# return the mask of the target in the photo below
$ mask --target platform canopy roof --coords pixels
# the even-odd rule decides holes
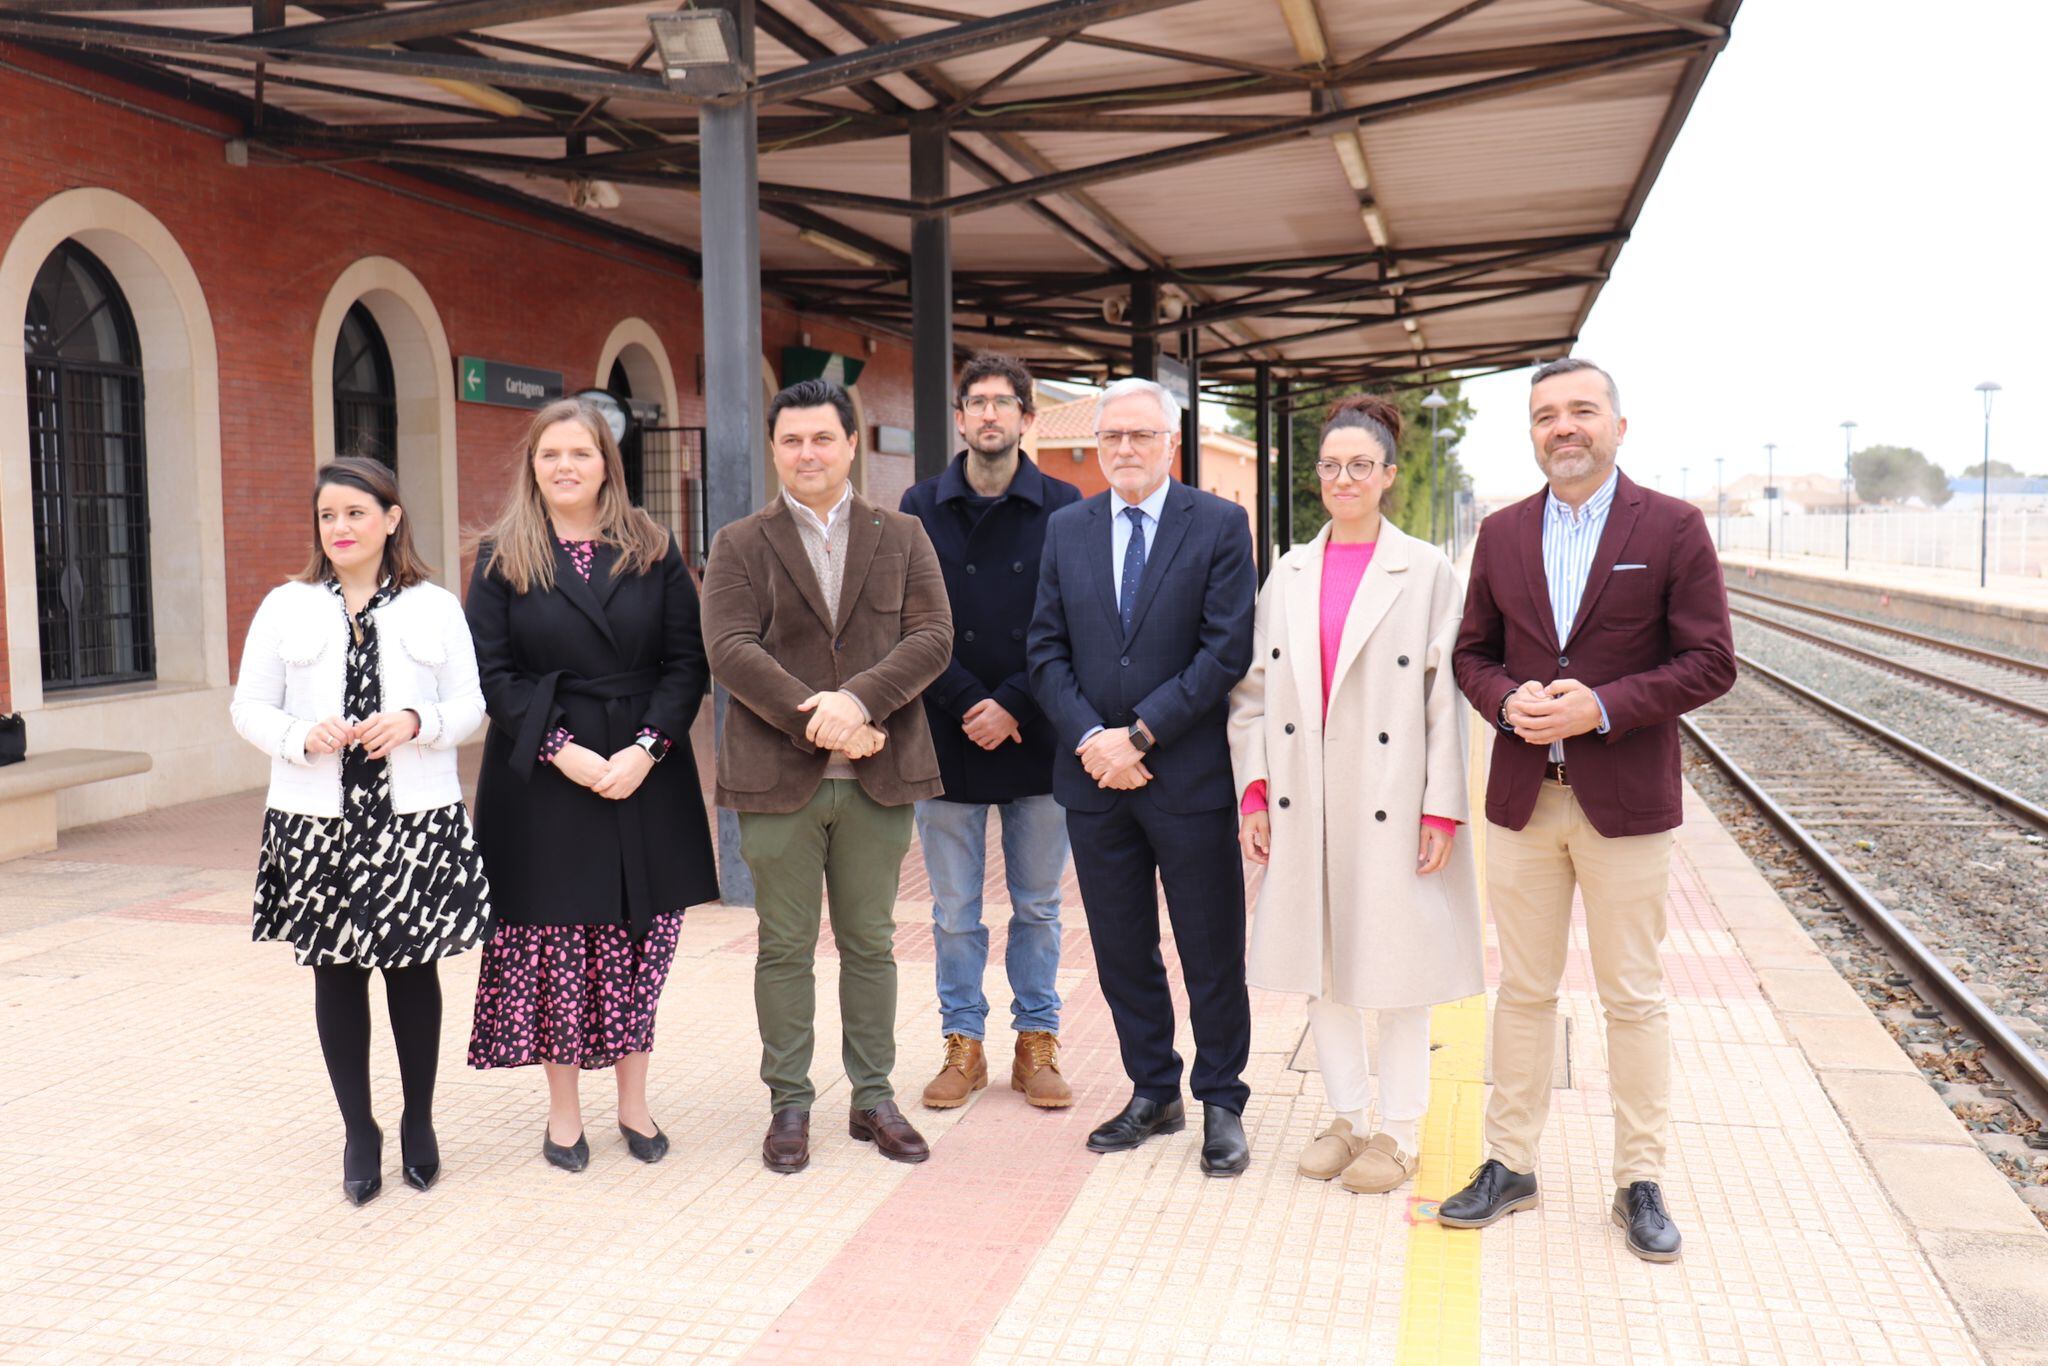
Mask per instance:
[[[1262,361],[1305,396],[1327,385],[1508,369],[1568,351],[1613,266],[1741,0],[979,0],[726,0],[753,13],[764,285],[814,311],[906,331],[912,223],[942,213],[951,221],[956,340],[1021,351],[1046,373],[1098,378],[1124,368],[1149,336],[1171,355],[1194,328],[1205,385],[1242,383]],[[381,162],[485,182],[693,260],[699,244],[697,101],[666,82],[648,19],[680,6],[595,0],[473,0],[186,3],[0,0],[0,37],[96,64],[242,116],[252,162]],[[950,176],[943,194],[912,194],[909,141],[936,124],[947,128]]]

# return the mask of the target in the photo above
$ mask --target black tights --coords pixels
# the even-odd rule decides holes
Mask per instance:
[[[329,1075],[346,1130],[345,1171],[353,1177],[374,1174],[382,1143],[372,1110],[369,1065],[370,1019],[368,992],[371,969],[348,966],[315,966],[315,1010],[318,1032]],[[406,968],[384,969],[387,1005],[398,1058],[404,1102],[401,1138],[406,1162],[419,1163],[438,1160],[432,1127],[432,1103],[437,1071],[442,1003],[435,961]]]

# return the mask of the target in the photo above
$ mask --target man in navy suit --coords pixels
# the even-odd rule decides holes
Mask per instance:
[[[1057,732],[1053,795],[1066,810],[1073,857],[1102,985],[1134,1091],[1128,1106],[1089,1135],[1091,1151],[1119,1151],[1185,1127],[1172,1001],[1160,949],[1156,883],[1163,883],[1189,1001],[1197,1054],[1189,1082],[1206,1115],[1201,1170],[1212,1176],[1235,1176],[1249,1163],[1241,1117],[1249,1092],[1240,1077],[1249,1055],[1250,1015],[1244,969],[1245,905],[1226,724],[1228,693],[1250,667],[1256,578],[1245,510],[1170,477],[1178,442],[1179,405],[1160,385],[1133,377],[1108,386],[1097,407],[1098,452],[1110,490],[1063,509],[1049,518],[1026,657],[1033,695]]]

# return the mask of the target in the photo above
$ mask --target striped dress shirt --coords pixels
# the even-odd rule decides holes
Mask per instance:
[[[1542,556],[1559,648],[1563,649],[1580,606],[1618,483],[1618,467],[1580,509],[1574,510],[1551,492],[1546,495],[1542,542]],[[1563,741],[1556,741],[1550,746],[1549,757],[1552,762],[1564,763]],[[1606,733],[1608,725],[1604,704],[1600,704],[1601,719],[1596,733]]]

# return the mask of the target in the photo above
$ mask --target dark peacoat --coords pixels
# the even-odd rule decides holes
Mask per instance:
[[[491,568],[491,548],[481,548],[465,604],[490,722],[473,819],[500,920],[525,925],[624,924],[643,934],[657,915],[718,898],[713,851],[689,731],[709,681],[696,589],[673,539],[663,560],[647,574],[613,576],[616,550],[599,545],[587,584],[558,548],[553,589],[519,594]],[[543,740],[559,725],[584,746],[606,756],[632,743],[643,725],[661,730],[674,745],[632,796],[620,802],[598,796],[537,759]]]
[[[1026,639],[1033,614],[1041,554],[1050,514],[1081,499],[1078,488],[1043,473],[1031,459],[1022,457],[1007,491],[981,515],[975,513],[961,453],[942,472],[906,490],[900,510],[919,519],[932,543],[943,572],[954,623],[953,654],[945,672],[923,694],[946,800],[975,804],[1000,803],[1051,792],[1055,739],[1053,726],[1031,695],[1026,662]],[[991,698],[1018,719],[1021,741],[984,751],[961,730],[966,711]]]

